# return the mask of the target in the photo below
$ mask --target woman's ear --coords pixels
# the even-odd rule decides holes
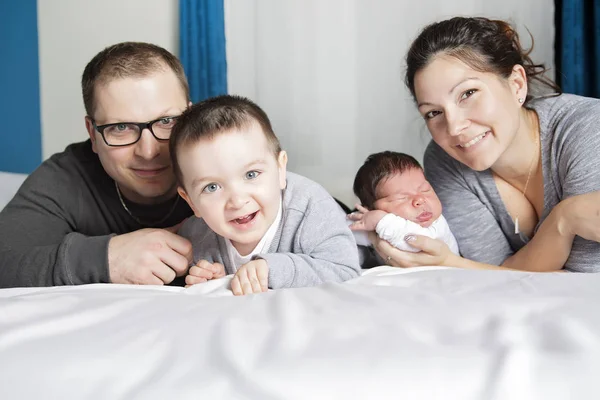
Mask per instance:
[[[277,159],[279,173],[279,177],[280,189],[285,189],[287,184],[287,175],[286,177],[287,171],[287,160],[288,162],[287,153],[283,150],[281,150]]]
[[[194,205],[191,199],[183,187],[179,186],[177,189],[178,194],[186,201],[194,213],[194,215],[198,218],[202,218],[202,217],[198,210]]]
[[[514,95],[515,99],[519,104],[523,104],[528,94],[528,88],[527,73],[522,65],[517,64],[513,68],[512,72],[509,78],[509,84]]]

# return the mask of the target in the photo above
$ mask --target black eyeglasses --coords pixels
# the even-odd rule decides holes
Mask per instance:
[[[178,116],[168,116],[144,123],[126,122],[113,123],[98,126],[95,121],[91,119],[93,126],[101,135],[105,143],[109,146],[119,147],[120,146],[127,146],[135,143],[140,140],[143,129],[148,129],[157,141],[168,141],[170,137],[172,129]]]

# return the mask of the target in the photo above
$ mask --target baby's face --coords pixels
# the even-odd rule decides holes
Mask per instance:
[[[417,168],[412,168],[400,174],[395,174],[386,179],[382,180],[377,187],[377,196],[378,200],[374,203],[376,209],[391,213],[416,223],[426,228],[430,226],[434,221],[438,219],[442,212],[442,206],[440,201],[433,189],[425,177],[422,170]]]

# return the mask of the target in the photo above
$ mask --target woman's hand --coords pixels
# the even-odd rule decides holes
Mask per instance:
[[[399,250],[391,245],[386,241],[381,239],[375,234],[371,232],[369,237],[379,255],[385,260],[388,265],[405,268],[419,266],[451,266],[451,260],[454,255],[443,241],[419,235],[407,235],[405,239],[409,245],[422,251],[416,253],[403,251]]]
[[[558,204],[552,212],[559,212],[558,223],[558,229],[561,234],[567,236],[572,236],[577,235],[585,239],[600,242],[600,191],[596,191],[589,193],[575,196],[565,199]]]

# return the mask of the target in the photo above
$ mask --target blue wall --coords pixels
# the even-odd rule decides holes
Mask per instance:
[[[0,52],[1,56],[0,67],[0,171],[29,173],[41,163],[41,139],[38,50],[37,9],[36,0],[0,0]]]

